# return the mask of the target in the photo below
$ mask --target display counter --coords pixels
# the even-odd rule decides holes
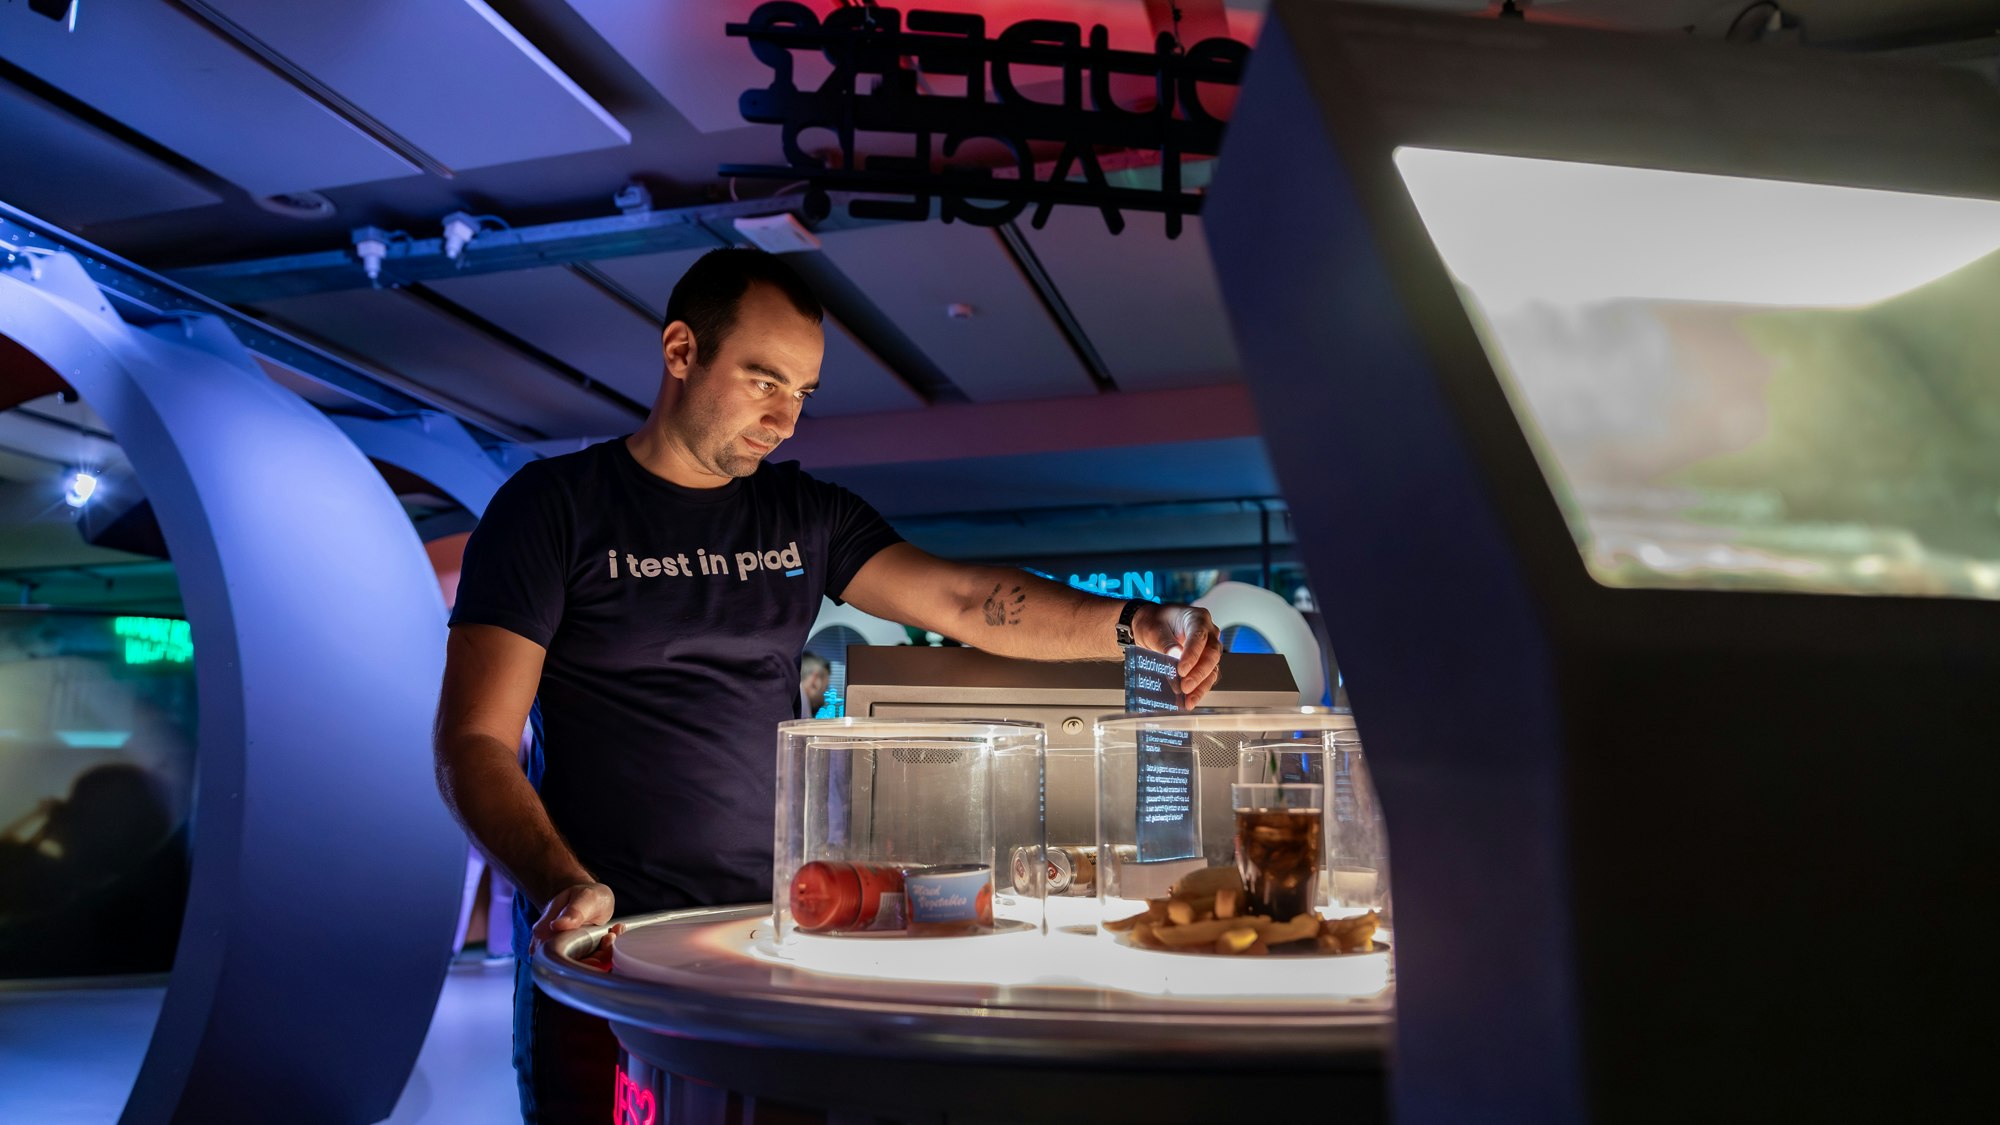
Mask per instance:
[[[639,1125],[657,1122],[1228,1121],[1337,1112],[1342,1123],[1384,1120],[1384,1057],[1393,1026],[1389,956],[1342,958],[1227,958],[1132,948],[1066,929],[1052,913],[1048,933],[1026,926],[971,938],[838,938],[776,941],[770,905],[675,911],[624,919],[606,969],[586,962],[605,933],[601,928],[561,935],[534,954],[534,978],[552,997],[610,1020],[622,1046],[617,1121]]]

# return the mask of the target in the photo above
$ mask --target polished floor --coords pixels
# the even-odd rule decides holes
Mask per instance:
[[[109,1125],[116,1122],[141,1063],[164,992],[164,978],[150,981],[59,987],[0,986],[0,1122],[45,1125]],[[414,1071],[387,1123],[394,1125],[457,1125],[462,1122],[499,1123],[518,1119],[519,1110],[510,1058],[512,963],[464,960],[451,968]]]

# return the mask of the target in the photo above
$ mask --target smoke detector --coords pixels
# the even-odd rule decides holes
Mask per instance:
[[[255,203],[262,210],[285,217],[302,220],[315,220],[333,217],[337,208],[330,198],[318,192],[302,191],[303,192],[284,193],[256,198]]]

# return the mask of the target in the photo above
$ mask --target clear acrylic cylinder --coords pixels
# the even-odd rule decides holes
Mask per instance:
[[[1042,854],[1045,842],[1043,809],[1046,733],[1036,722],[847,718],[787,721],[778,725],[776,826],[773,879],[775,928],[781,946],[805,938],[942,938],[1040,930],[1044,927],[1043,880],[1030,877],[1017,886],[1015,856]]]
[[[1345,709],[1300,708],[1292,709],[1207,709],[1190,712],[1106,717],[1097,723],[1100,918],[1117,919],[1145,910],[1148,900],[1164,897],[1180,879],[1205,868],[1240,867],[1245,857],[1238,834],[1254,830],[1260,813],[1275,824],[1277,809],[1238,807],[1240,797],[1266,789],[1287,792],[1286,805],[1301,805],[1301,787],[1312,786],[1319,822],[1312,871],[1290,876],[1310,879],[1310,891],[1302,892],[1312,908],[1331,917],[1387,907],[1387,852],[1380,807],[1362,759],[1353,714]],[[1186,776],[1186,824],[1170,823],[1164,832],[1158,822],[1182,811],[1177,779]],[[1291,819],[1306,819],[1302,806]]]
[[[1327,738],[1326,778],[1327,794],[1326,846],[1327,904],[1342,911],[1373,910],[1383,918],[1385,926],[1393,926],[1386,825],[1358,730],[1331,731]]]

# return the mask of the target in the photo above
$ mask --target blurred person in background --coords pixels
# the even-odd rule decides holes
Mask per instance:
[[[801,718],[814,718],[825,705],[825,694],[830,681],[831,665],[826,658],[814,652],[808,651],[801,654],[800,664]]]

